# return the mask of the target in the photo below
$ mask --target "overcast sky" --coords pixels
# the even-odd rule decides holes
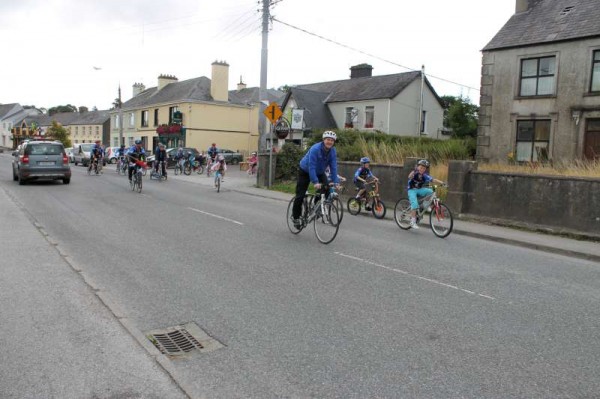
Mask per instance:
[[[4,55],[0,72],[0,103],[17,103],[47,108],[68,104],[109,109],[121,84],[123,101],[131,99],[133,83],[140,82],[147,87],[156,86],[159,74],[175,75],[180,81],[207,75],[210,79],[212,61],[225,61],[230,65],[229,88],[234,89],[241,76],[248,87],[258,87],[260,83],[261,44],[261,17],[257,0],[17,0],[0,0],[0,47]],[[366,1],[328,0],[273,0],[272,14],[278,21],[272,22],[268,47],[268,87],[348,79],[351,65],[367,63],[373,66],[373,75],[395,74],[425,66],[426,73],[439,95],[463,95],[478,105],[481,62],[481,50],[514,13],[515,0],[370,0]],[[307,33],[284,24],[289,24],[313,34]],[[449,83],[436,78],[444,79],[461,84]]]

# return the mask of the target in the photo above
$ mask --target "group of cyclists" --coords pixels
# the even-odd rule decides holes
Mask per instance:
[[[330,191],[323,189],[329,185],[338,186],[342,177],[338,175],[336,150],[334,146],[337,139],[336,133],[332,131],[325,131],[322,136],[322,141],[311,146],[299,163],[299,168],[292,213],[292,222],[296,228],[301,228],[301,220],[302,204],[311,182],[316,190],[323,190],[327,199]],[[419,207],[418,198],[432,194],[433,190],[425,186],[431,182],[444,185],[445,183],[430,176],[427,171],[430,165],[426,159],[422,159],[417,162],[416,168],[408,174],[408,195],[411,206],[411,215],[410,228],[419,229],[416,219],[416,214]],[[361,166],[355,171],[353,182],[357,189],[357,200],[365,193],[367,180],[378,181],[370,169],[370,159],[363,156],[360,160]]]

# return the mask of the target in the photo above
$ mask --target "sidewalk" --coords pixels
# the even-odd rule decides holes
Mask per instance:
[[[146,339],[130,321],[114,313],[115,306],[105,306],[111,299],[73,265],[69,258],[44,230],[0,186],[0,219],[3,227],[0,231],[0,241],[4,248],[0,263],[2,277],[0,281],[0,355],[2,359],[0,366],[0,398],[58,398],[62,399],[99,398],[182,398],[187,397],[159,364],[161,355],[155,347],[155,356],[141,346]]]
[[[459,220],[455,218],[454,223],[453,234],[458,234],[525,247],[538,250],[600,262],[600,242],[585,241],[568,238],[563,236],[540,233],[465,220]],[[230,166],[226,176],[226,182],[222,188],[238,192],[287,202],[292,198],[290,194],[255,187],[256,178],[247,176],[246,172],[238,171],[236,166]],[[213,179],[202,175],[193,174],[189,176],[174,176],[173,178],[208,186],[213,185]],[[388,214],[385,218],[393,218],[393,210],[388,209]]]

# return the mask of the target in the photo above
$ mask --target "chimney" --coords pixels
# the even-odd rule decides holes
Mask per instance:
[[[529,7],[529,0],[516,0],[515,13],[519,13],[523,12],[528,11]]]
[[[361,64],[353,66],[350,68],[351,72],[350,79],[365,77],[371,77],[372,75],[372,71],[373,67],[371,65],[367,64]]]
[[[134,83],[132,87],[132,97],[136,97],[138,95],[146,89],[144,85],[141,83]]]
[[[176,82],[179,80],[174,76],[161,74],[158,78],[158,90],[160,90],[167,85],[174,82]]]
[[[240,81],[237,85],[237,90],[240,91],[246,88],[247,86],[244,82],[243,84],[242,76],[240,76]]]
[[[210,91],[214,101],[221,101],[228,102],[228,79],[229,65],[224,61],[216,61],[212,63],[211,87]]]

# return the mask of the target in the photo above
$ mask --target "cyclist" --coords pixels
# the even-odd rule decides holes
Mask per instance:
[[[427,173],[427,170],[431,164],[426,159],[422,159],[417,162],[416,168],[408,175],[409,180],[408,183],[408,196],[411,206],[411,215],[410,228],[417,229],[419,228],[416,221],[416,213],[419,206],[418,201],[418,197],[423,197],[432,194],[433,190],[427,187],[424,187],[425,184],[432,182],[443,185],[445,184],[444,182],[434,178]]]
[[[132,179],[132,175],[136,167],[135,161],[141,161],[145,160],[146,153],[143,147],[142,149],[142,142],[140,139],[136,139],[134,145],[129,148],[126,153],[130,161],[128,171],[128,175],[130,182]]]
[[[220,170],[221,176],[221,181],[224,182],[225,172],[227,170],[227,166],[223,155],[219,154],[217,158],[217,160],[211,167],[212,171],[216,172]],[[215,183],[215,188],[216,186],[216,181]]]
[[[293,223],[298,229],[301,226],[300,217],[302,209],[302,204],[308,188],[311,182],[317,190],[328,183],[327,179],[326,170],[329,166],[331,179],[334,184],[339,184],[339,178],[337,172],[337,163],[336,152],[334,145],[337,138],[336,133],[332,131],[325,131],[322,136],[322,141],[313,145],[304,156],[301,160],[299,166],[298,179],[296,187],[296,194],[292,212]],[[329,196],[328,191],[325,196]]]
[[[258,161],[257,154],[256,152],[252,152],[250,157],[248,159],[248,174],[254,174],[255,172],[254,168],[257,166]]]
[[[91,171],[93,167],[94,162],[100,162],[102,159],[104,155],[104,150],[101,144],[101,140],[96,140],[94,144],[92,146],[90,152],[90,163],[87,171]]]
[[[370,159],[367,157],[362,157],[360,160],[361,166],[355,172],[353,181],[358,190],[356,197],[359,201],[366,190],[365,182],[366,183],[368,178],[377,182],[378,180],[372,173],[369,167],[370,165]]]
[[[166,168],[167,156],[165,145],[162,143],[160,143],[157,148],[157,150],[155,154],[154,167],[155,172],[158,174],[159,167],[162,160],[162,170],[163,176],[167,176]]]
[[[212,162],[214,162],[216,158],[218,152],[218,148],[216,147],[216,143],[212,143],[212,145],[208,148],[207,152],[209,157],[211,158]]]

